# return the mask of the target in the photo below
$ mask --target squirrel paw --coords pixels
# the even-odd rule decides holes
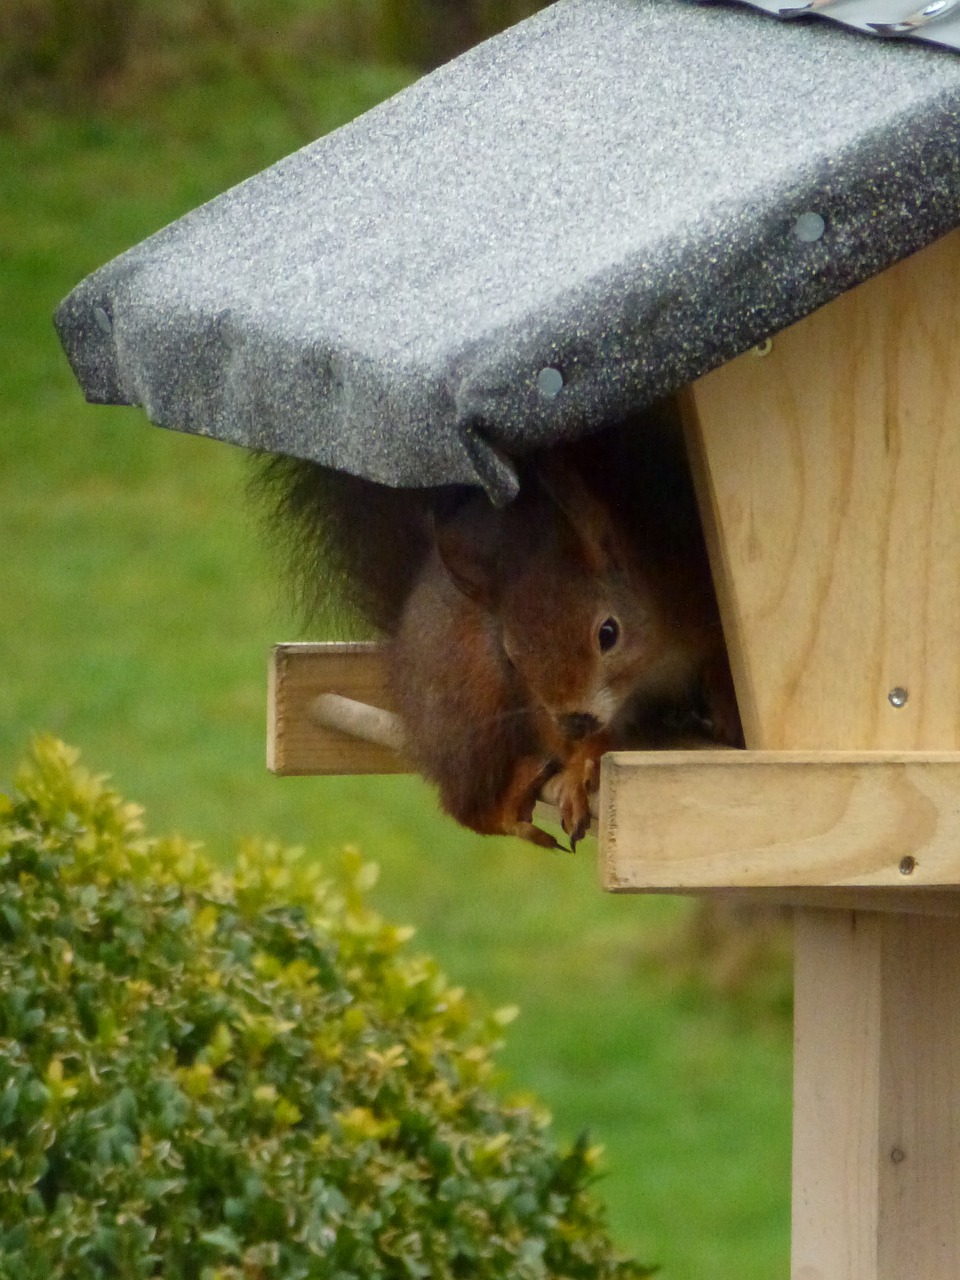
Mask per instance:
[[[524,757],[516,762],[510,783],[494,808],[466,823],[482,834],[512,835],[551,850],[563,849],[556,839],[533,823],[533,812],[545,780],[555,772],[556,766],[553,761],[545,761],[538,757]]]
[[[585,836],[590,824],[589,792],[595,790],[598,784],[598,761],[590,757],[581,757],[570,760],[555,782],[563,830],[570,838],[571,849],[575,850],[577,843]]]
[[[577,843],[584,837],[589,827],[590,817],[589,806],[585,790],[581,788],[576,791],[571,791],[569,796],[565,797],[561,805],[561,821],[563,829],[569,837],[570,841],[571,851],[575,851]]]

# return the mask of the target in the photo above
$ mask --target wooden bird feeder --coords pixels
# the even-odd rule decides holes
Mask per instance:
[[[57,314],[62,338],[90,399],[142,403],[156,422],[331,463],[394,484],[479,483],[500,502],[516,487],[510,455],[578,432],[670,391],[679,395],[748,749],[611,753],[603,762],[596,823],[602,885],[610,891],[733,894],[796,907],[793,1280],[956,1280],[960,1273],[960,527],[960,79],[960,58],[939,50],[887,45],[828,26],[783,24],[748,11],[653,0],[567,0],[435,73],[373,113],[201,210],[83,282]],[[269,766],[280,774],[403,771],[397,725],[363,708],[389,709],[375,645],[279,645],[270,672]]]
[[[960,1123],[953,1115],[960,1101],[960,356],[960,234],[952,234],[777,335],[764,351],[749,351],[689,386],[684,413],[748,747],[747,751],[614,752],[603,760],[597,822],[601,881],[612,892],[732,893],[795,906],[794,1280],[955,1280],[960,1273]],[[384,724],[351,724],[351,708],[322,703],[330,692],[384,708],[384,679],[375,645],[278,645],[271,668],[269,763],[278,774],[403,771],[402,755],[382,744]]]

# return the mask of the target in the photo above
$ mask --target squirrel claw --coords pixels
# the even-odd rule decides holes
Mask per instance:
[[[589,804],[586,789],[581,787],[572,787],[562,796],[560,806],[562,827],[565,833],[569,836],[572,850],[575,850],[576,845],[586,834],[590,821]]]
[[[599,780],[599,757],[605,745],[605,738],[599,735],[577,744],[554,784],[563,830],[569,836],[572,851],[588,831],[591,819],[589,796],[591,792],[596,790]]]
[[[518,822],[510,833],[549,850],[562,850],[562,846],[554,837],[531,822]]]
[[[577,824],[573,830],[569,832],[570,847],[571,852],[575,852],[577,844],[583,839],[587,832],[589,824],[589,817],[583,817]]]

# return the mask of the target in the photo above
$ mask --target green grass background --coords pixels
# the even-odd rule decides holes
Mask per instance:
[[[226,858],[236,836],[260,831],[324,854],[350,841],[383,868],[375,900],[391,917],[417,925],[420,945],[435,953],[453,978],[494,1003],[520,1004],[502,1060],[509,1087],[535,1090],[552,1110],[561,1136],[586,1130],[606,1147],[606,1176],[600,1186],[617,1240],[644,1260],[662,1263],[665,1280],[770,1280],[787,1275],[790,1032],[780,984],[752,981],[745,992],[720,996],[695,976],[697,955],[672,959],[691,908],[672,899],[605,898],[596,887],[590,842],[574,857],[470,835],[439,816],[430,790],[416,779],[275,779],[264,768],[264,711],[268,646],[298,634],[243,492],[247,466],[241,450],[156,429],[138,411],[84,405],[49,320],[55,304],[84,274],[165,223],[306,141],[303,115],[320,134],[399,88],[408,76],[400,69],[328,64],[302,73],[295,124],[274,93],[230,66],[97,109],[16,112],[0,135],[0,781],[7,781],[32,731],[49,729],[83,750],[85,760],[146,807],[152,830],[182,830]]]

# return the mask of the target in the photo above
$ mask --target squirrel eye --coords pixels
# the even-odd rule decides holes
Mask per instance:
[[[597,634],[597,639],[601,653],[609,652],[618,642],[620,635],[620,625],[614,617],[608,617],[600,624]]]

